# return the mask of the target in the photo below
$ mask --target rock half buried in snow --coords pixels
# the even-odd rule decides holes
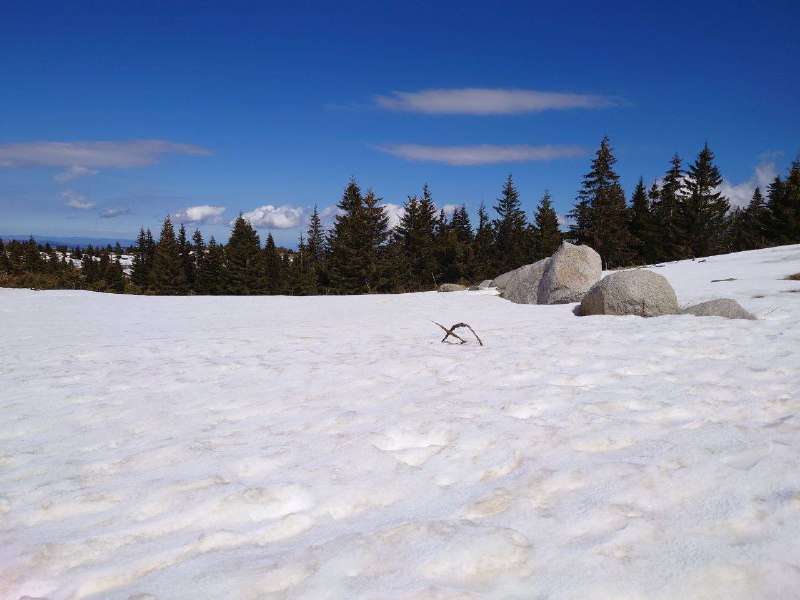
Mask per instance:
[[[588,246],[583,245],[579,246],[564,242],[551,258],[545,269],[540,281],[537,293],[539,304],[559,304],[575,302],[579,302],[588,290],[599,281],[602,273],[602,263],[600,255],[594,250]]]
[[[492,285],[492,280],[484,280],[480,282],[480,284],[476,287],[481,290],[488,289],[493,286]]]
[[[546,258],[532,264],[524,266],[512,272],[511,276],[507,282],[501,296],[506,299],[516,303],[525,304],[538,304],[538,290],[541,279],[547,266],[552,259]]]
[[[505,273],[497,277],[491,282],[491,286],[496,288],[502,292],[505,288],[508,282],[514,274],[516,270],[514,270]]]
[[[689,314],[697,316],[717,316],[732,319],[741,319],[756,320],[755,316],[746,310],[736,301],[732,299],[716,299],[691,306],[681,311],[681,314]]]
[[[581,301],[580,314],[584,316],[593,315],[636,315],[646,317],[675,314],[679,312],[677,297],[671,285],[665,277],[648,270],[638,269],[613,273],[605,277],[591,288]]]
[[[462,291],[467,290],[467,287],[462,285],[456,284],[446,283],[439,286],[438,292],[449,292]]]

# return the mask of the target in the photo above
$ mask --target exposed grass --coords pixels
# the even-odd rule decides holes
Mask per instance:
[[[800,281],[800,272],[793,274],[787,276],[785,279],[788,280]]]

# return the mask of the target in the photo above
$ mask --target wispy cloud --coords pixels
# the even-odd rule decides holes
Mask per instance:
[[[59,142],[49,141],[0,144],[0,167],[12,168],[19,167],[55,167],[73,169],[85,168],[87,175],[90,167],[109,168],[140,167],[157,163],[164,154],[209,155],[211,151],[200,146],[160,140],[133,140],[129,141],[91,141]]]
[[[585,150],[576,146],[554,145],[537,146],[525,145],[484,145],[446,146],[436,146],[413,144],[391,144],[376,147],[381,151],[409,161],[419,161],[438,162],[456,166],[471,166],[496,163],[540,161],[547,161],[566,158],[570,158],[582,155]]]
[[[271,205],[264,205],[242,215],[252,226],[257,228],[290,229],[300,225],[303,212],[302,208],[285,205],[278,207]]]
[[[762,155],[762,160],[754,169],[752,176],[747,180],[738,184],[733,184],[725,178],[719,188],[719,192],[728,197],[730,202],[731,208],[740,207],[746,207],[751,200],[755,187],[761,187],[762,193],[766,193],[767,186],[773,181],[777,174],[777,169],[776,164],[772,158],[779,155],[775,153],[767,155]]]
[[[130,215],[131,211],[128,209],[120,208],[115,209],[109,209],[101,212],[99,216],[104,219],[117,218],[115,217]]]
[[[390,203],[382,204],[382,206],[388,218],[388,225],[389,229],[393,229],[397,227],[405,214],[405,208],[401,205]]]
[[[377,106],[388,110],[432,114],[473,115],[505,115],[542,112],[548,110],[583,109],[595,109],[627,105],[631,104],[627,100],[614,96],[548,92],[530,90],[489,88],[465,88],[461,89],[433,89],[414,92],[393,92],[389,95],[379,95],[374,98]]]
[[[222,216],[226,208],[222,207],[207,205],[199,205],[197,206],[190,206],[185,208],[174,215],[175,219],[186,223],[209,224],[217,224],[222,222]]]
[[[72,180],[88,176],[96,175],[98,171],[90,169],[84,166],[73,165],[66,170],[54,176],[53,180],[57,183],[65,183]]]
[[[82,210],[88,210],[94,208],[96,204],[93,202],[87,201],[87,197],[70,190],[62,192],[61,196],[65,200],[64,205],[72,208]]]

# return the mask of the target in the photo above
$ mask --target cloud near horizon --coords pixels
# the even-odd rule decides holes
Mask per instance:
[[[190,206],[183,209],[174,215],[175,219],[185,223],[202,224],[218,224],[222,222],[222,216],[226,208],[222,207],[207,205],[198,205],[196,206]]]
[[[256,228],[281,229],[290,229],[300,225],[302,216],[304,212],[302,208],[285,205],[278,207],[271,205],[264,205],[253,210],[242,214],[243,218]],[[232,221],[229,225],[234,225]]]
[[[86,197],[71,190],[67,190],[61,193],[62,198],[65,200],[64,205],[68,207],[80,210],[88,210],[93,208],[97,205],[93,202],[87,201]]]
[[[109,209],[104,211],[99,214],[100,218],[104,219],[117,218],[115,217],[130,215],[131,211],[128,209],[118,208],[116,209]]]
[[[130,141],[87,141],[65,142],[46,141],[0,144],[0,167],[7,168],[40,167],[50,167],[67,168],[66,172],[59,175],[57,181],[65,181],[92,173],[90,167],[101,168],[119,168],[148,166],[157,163],[164,154],[210,155],[211,151],[200,146],[160,140],[132,140]]]
[[[777,168],[776,163],[772,159],[776,154],[762,157],[762,160],[754,169],[753,175],[747,180],[738,184],[733,184],[728,180],[724,178],[722,183],[718,189],[720,193],[729,198],[731,208],[739,207],[743,208],[747,206],[752,198],[753,193],[756,187],[760,187],[763,195],[766,196],[767,188],[777,175]]]
[[[388,110],[429,114],[470,115],[507,115],[542,112],[548,110],[585,109],[595,109],[630,105],[628,101],[623,98],[612,96],[549,92],[531,90],[492,88],[465,88],[461,89],[432,89],[415,92],[393,92],[389,95],[375,95],[375,102],[378,107]]]
[[[454,166],[473,166],[498,163],[513,162],[547,161],[575,157],[583,155],[585,150],[577,146],[557,145],[534,146],[528,145],[489,145],[437,146],[414,144],[388,144],[375,147],[380,151],[410,161],[421,161],[445,163]]]

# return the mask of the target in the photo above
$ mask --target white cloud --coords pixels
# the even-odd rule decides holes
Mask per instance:
[[[108,219],[131,214],[131,211],[128,209],[123,209],[109,209],[102,212],[99,216],[104,219]]]
[[[441,207],[441,209],[448,215],[452,215],[455,211],[456,209],[460,208],[459,205],[453,204],[446,204]]]
[[[405,213],[405,211],[402,205],[387,203],[382,206],[389,219],[388,224],[389,229],[393,229],[397,227]]]
[[[175,219],[187,223],[210,224],[217,224],[222,221],[221,217],[225,210],[225,207],[220,207],[208,205],[199,205],[197,206],[189,206],[174,215]]]
[[[575,220],[567,216],[557,214],[559,228],[563,231],[569,230],[569,227],[575,224]]]
[[[276,207],[272,205],[264,205],[242,215],[253,227],[260,228],[289,229],[300,225],[303,212],[302,208],[294,207],[287,205]]]
[[[755,187],[760,187],[763,194],[766,194],[767,188],[777,175],[777,170],[775,162],[769,159],[763,161],[755,167],[753,175],[747,180],[738,184],[733,184],[726,179],[724,179],[718,190],[721,193],[729,198],[731,208],[740,207],[746,207],[749,203],[752,197]],[[773,158],[774,154],[767,157]]]
[[[94,208],[96,204],[93,202],[87,201],[86,197],[68,189],[61,194],[65,201],[64,204],[69,207],[81,210],[88,210]]]
[[[433,114],[504,115],[579,108],[590,109],[629,105],[625,99],[611,96],[548,92],[514,89],[466,88],[462,89],[434,89],[415,92],[394,92],[390,95],[379,95],[374,98],[379,107],[389,110]]]
[[[0,167],[12,168],[17,167],[47,167],[76,168],[103,167],[107,168],[140,167],[155,164],[163,154],[209,155],[211,151],[199,146],[160,140],[98,141],[56,142],[52,141],[0,144]]]
[[[547,145],[543,146],[517,145],[485,145],[447,146],[433,146],[414,144],[395,144],[378,146],[378,150],[409,161],[424,161],[444,163],[455,166],[470,166],[497,163],[512,162],[544,161],[581,156],[584,152],[582,148],[574,146]]]
[[[98,171],[82,166],[73,165],[66,170],[54,176],[53,180],[57,183],[64,183],[78,178],[95,175]]]

